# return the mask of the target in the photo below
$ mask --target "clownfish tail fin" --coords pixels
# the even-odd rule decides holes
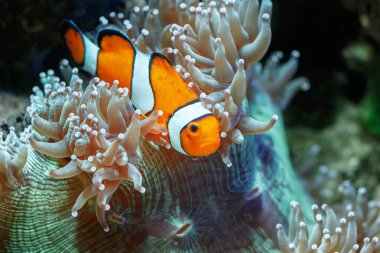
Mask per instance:
[[[97,57],[99,49],[94,43],[89,40],[77,26],[73,21],[69,20],[64,20],[61,24],[61,37],[64,47],[67,52],[68,57],[72,64],[84,70],[92,75],[96,75],[97,61]]]

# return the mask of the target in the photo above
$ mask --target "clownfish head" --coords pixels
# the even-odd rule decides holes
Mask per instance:
[[[174,149],[183,154],[196,157],[209,155],[217,151],[220,145],[220,124],[218,119],[208,110],[204,107],[200,101],[196,101],[195,103],[191,103],[177,110],[169,120],[168,125],[169,135],[171,144]]]
[[[181,143],[184,150],[188,155],[193,156],[206,156],[211,154],[217,151],[220,145],[219,121],[212,115],[209,115],[204,117],[197,120],[191,121],[181,132]]]

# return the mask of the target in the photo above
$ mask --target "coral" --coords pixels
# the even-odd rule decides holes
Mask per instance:
[[[353,1],[346,0],[342,2],[345,3],[346,7],[358,13],[362,28],[361,34],[345,47],[342,53],[346,61],[347,66],[351,69],[365,76],[366,80],[366,88],[364,96],[361,102],[362,115],[361,119],[362,123],[366,130],[376,137],[380,137],[380,132],[378,126],[380,123],[380,106],[379,102],[380,96],[380,88],[379,84],[380,76],[379,67],[380,67],[378,55],[376,51],[380,42],[380,33],[378,28],[380,23],[380,5],[378,1],[371,0],[361,1]]]
[[[302,253],[311,252],[357,252],[361,248],[360,252],[363,253],[377,252],[379,250],[378,239],[380,232],[379,224],[380,218],[379,207],[380,209],[380,202],[368,201],[367,192],[365,188],[360,188],[357,194],[350,182],[346,181],[339,188],[344,200],[342,203],[342,213],[347,213],[347,217],[339,219],[334,210],[326,204],[321,205],[325,215],[326,216],[322,216],[317,205],[313,205],[312,209],[314,216],[314,225],[309,233],[303,214],[303,210],[296,201],[291,202],[291,214],[289,220],[289,227],[287,235],[282,225],[278,224],[276,227],[278,231],[277,236],[280,251],[285,253],[290,252],[298,252]]]
[[[305,186],[312,192],[317,201],[328,202],[331,198],[336,201],[336,180],[340,182],[339,178],[350,179],[356,186],[365,185],[370,192],[379,192],[379,185],[377,179],[379,175],[378,165],[380,160],[379,151],[379,144],[377,140],[370,137],[360,123],[360,119],[363,115],[362,110],[352,103],[344,102],[340,108],[341,113],[337,117],[333,124],[325,128],[318,130],[308,128],[301,126],[291,129],[287,127],[287,133],[292,157],[295,165],[301,164],[296,166],[296,170],[306,182]],[[324,185],[320,188],[316,184],[319,177],[318,170],[320,166],[326,166],[331,173],[336,174],[335,180],[324,180]],[[318,155],[313,158],[308,154],[311,148],[317,144],[320,150]],[[305,157],[307,162],[315,161],[310,168],[304,171],[304,165]],[[332,193],[331,197],[324,195],[320,195],[325,191]],[[373,176],[368,177],[369,174]]]
[[[380,9],[380,5],[378,1],[374,0],[366,0],[362,1],[354,0],[342,0],[345,7],[358,13],[359,15],[359,19],[364,31],[372,37],[378,42],[380,42],[380,35],[378,30],[378,26],[380,21],[379,17]]]
[[[348,66],[352,69],[359,72],[365,76],[367,80],[367,85],[364,97],[361,102],[362,115],[361,116],[361,121],[364,127],[374,136],[380,136],[380,132],[378,126],[380,123],[380,106],[378,102],[380,97],[380,89],[378,84],[380,79],[379,68],[380,66],[378,57],[376,56],[375,49],[378,44],[373,45],[368,41],[359,38],[359,40],[350,43],[342,52]]]

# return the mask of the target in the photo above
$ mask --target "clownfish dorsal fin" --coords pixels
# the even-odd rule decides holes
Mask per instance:
[[[70,61],[76,66],[93,75],[96,73],[97,56],[99,49],[94,43],[89,40],[77,26],[73,21],[69,20],[64,20],[61,24],[61,35],[63,44],[68,56]]]
[[[136,51],[135,45],[133,43],[130,39],[124,32],[117,28],[112,26],[107,26],[109,27],[104,28],[99,31],[97,39],[98,45],[103,51],[122,51],[129,50],[133,49],[133,51]]]

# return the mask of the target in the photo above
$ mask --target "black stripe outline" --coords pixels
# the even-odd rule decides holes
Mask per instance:
[[[213,115],[211,112],[209,113],[194,119],[186,124],[181,130],[180,132],[181,134],[183,130],[187,128],[188,125],[192,122],[197,121],[204,118],[209,116],[213,116]],[[182,147],[182,144],[181,145]]]
[[[168,119],[166,123],[166,128],[169,129],[168,126],[171,119],[174,115],[176,112],[189,105],[194,104],[201,101],[199,100],[201,99],[197,99],[193,100],[179,107],[170,115],[169,115]]]
[[[155,107],[156,101],[156,95],[153,89],[151,75],[152,72],[151,69],[153,62],[153,60],[157,57],[159,57],[165,60],[172,66],[175,66],[162,54],[157,52],[153,52],[150,56],[148,71],[149,71],[149,84],[153,94],[153,108],[145,114],[148,115],[152,112]]]
[[[148,67],[149,73],[149,84],[150,86],[154,97],[153,106],[152,110],[151,110],[145,114],[148,115],[152,112],[155,107],[156,95],[153,89],[151,77],[151,72],[152,74],[151,68],[153,61],[156,57],[159,57],[167,61],[168,62],[170,66],[174,67],[173,63],[164,55],[158,52],[153,52],[150,57],[151,57],[149,63],[149,69]],[[182,106],[176,109],[173,113],[173,114],[179,109],[185,106],[185,105]],[[169,122],[171,116],[169,116],[169,118],[167,122]],[[193,102],[188,102],[191,103]]]

